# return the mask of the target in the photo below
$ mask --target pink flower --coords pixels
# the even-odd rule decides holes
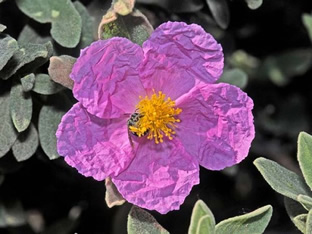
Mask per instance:
[[[78,101],[62,119],[56,134],[58,153],[65,157],[65,161],[85,176],[91,176],[97,180],[103,180],[107,177],[111,177],[117,188],[124,198],[135,205],[162,213],[178,209],[195,184],[199,184],[199,165],[211,170],[219,170],[237,164],[247,156],[254,133],[253,117],[252,113],[253,101],[237,87],[222,83],[212,84],[222,75],[223,65],[223,55],[221,46],[197,24],[188,25],[180,22],[169,22],[160,25],[142,47],[124,38],[115,38],[97,41],[83,50],[72,70],[71,77],[74,81],[73,94]]]

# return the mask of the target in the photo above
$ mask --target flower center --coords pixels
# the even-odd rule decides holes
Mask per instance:
[[[146,96],[145,98],[140,97],[140,102],[136,106],[138,111],[133,114],[128,122],[130,132],[139,137],[141,137],[147,134],[148,139],[154,139],[156,144],[163,142],[163,138],[164,134],[169,140],[172,140],[172,135],[175,134],[176,123],[180,122],[180,119],[176,118],[177,115],[181,113],[182,110],[178,108],[174,108],[176,103],[168,96],[166,100],[166,95],[159,91],[157,95],[154,91],[154,93],[150,98]],[[131,122],[134,116],[138,117],[136,122]]]

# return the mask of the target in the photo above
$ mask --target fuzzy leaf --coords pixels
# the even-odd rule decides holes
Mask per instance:
[[[27,75],[22,78],[21,77],[21,81],[22,87],[24,92],[27,92],[33,89],[35,81],[35,75],[32,73]]]
[[[217,224],[215,229],[216,233],[217,234],[227,234],[238,233],[242,234],[257,233],[263,233],[269,222],[271,218],[272,214],[272,206],[268,205],[249,213],[224,220]]]
[[[7,27],[5,25],[1,24],[0,25],[0,33],[4,31]]]
[[[194,234],[199,233],[200,227],[201,225],[203,226],[202,228],[209,223],[208,226],[212,227],[211,228],[210,230],[214,230],[215,222],[214,216],[213,215],[211,211],[208,207],[202,200],[198,200],[195,204],[193,208],[190,225],[189,227],[188,234]],[[200,220],[204,217],[205,217],[205,219],[201,221],[204,222],[200,225]]]
[[[264,0],[245,0],[247,4],[250,9],[254,10],[258,8],[262,5],[263,1]]]
[[[48,70],[48,72],[52,80],[70,89],[72,89],[74,84],[73,80],[71,80],[69,76],[71,72],[73,66],[76,60],[75,58],[70,56],[64,55],[58,57],[54,56],[50,58],[50,64]]]
[[[310,189],[312,189],[312,170],[311,172],[312,164],[312,136],[304,132],[300,132],[298,139],[298,153],[297,155],[300,167],[303,174],[303,176],[307,184],[309,185]]]
[[[311,209],[308,213],[306,220],[306,228],[305,233],[310,234],[308,233],[312,233],[312,211]]]
[[[204,6],[203,2],[200,0],[191,0],[193,1],[187,0],[169,0],[171,1],[165,0],[138,0],[135,2],[146,4],[150,4],[158,6],[163,8],[170,12],[179,13],[188,13],[197,12],[201,10]]]
[[[238,68],[234,68],[234,69],[224,71],[221,77],[218,81],[218,82],[222,82],[231,84],[241,88],[242,89],[243,89],[247,86],[248,78],[247,74],[242,70]]]
[[[33,124],[30,124],[29,128],[25,131],[20,134],[12,147],[12,151],[14,156],[18,162],[20,162],[29,159],[36,151],[39,144],[39,140],[37,131]]]
[[[210,215],[206,215],[202,217],[201,217],[199,221],[196,234],[214,234],[215,232],[215,224],[212,220]]]
[[[305,209],[309,211],[311,208],[312,210],[312,198],[308,196],[304,195],[298,195],[297,200],[297,201],[301,203],[301,204]]]
[[[94,40],[93,35],[94,35],[93,30],[94,19],[90,16],[87,10],[84,5],[77,1],[73,3],[76,9],[80,15],[82,20],[82,28],[81,37],[79,45],[80,48],[84,48],[90,45]]]
[[[10,111],[10,97],[9,92],[3,93],[5,92],[0,92],[0,123],[1,121],[0,130],[0,158],[4,156],[10,149],[11,147],[14,143],[17,138],[18,134],[11,120]],[[0,89],[6,87],[0,87]]]
[[[82,22],[81,18],[79,14],[70,0],[52,0],[54,1],[46,0],[16,0],[17,5],[22,12],[31,18],[41,23],[52,23],[51,34],[55,41],[64,47],[73,48],[79,43],[81,34]]]
[[[281,166],[277,163],[273,161],[263,158],[259,158],[254,161],[255,165],[264,178],[267,182],[272,188],[272,189],[281,194],[292,199],[296,200],[298,195],[300,194],[309,196],[311,193],[308,187],[305,183],[304,179],[293,172]]]
[[[226,29],[228,27],[230,19],[230,14],[227,1],[225,0],[206,0],[207,3],[216,22],[222,29]]]
[[[34,44],[44,44],[52,40],[50,37],[43,37],[38,34],[35,30],[28,25],[25,25],[21,32],[20,33],[18,38],[18,42],[21,44],[33,43]]]
[[[294,224],[300,231],[304,232],[305,228],[305,223],[306,218],[303,217],[308,215],[304,213],[308,212],[303,208],[301,204],[289,198],[285,197],[284,200],[286,210],[291,220]]]
[[[15,52],[13,56],[6,65],[4,70],[0,71],[0,78],[6,80],[18,71],[21,73],[25,73],[25,70],[28,75],[31,71],[45,63],[48,60],[52,53],[52,45],[51,43],[47,43],[42,45],[40,44],[26,44],[20,47],[20,49]]]
[[[33,109],[32,99],[30,93],[28,93],[24,92],[21,84],[17,83],[12,86],[10,94],[10,111],[12,120],[14,125],[18,132],[21,132],[27,129],[30,123],[32,115],[32,107]]]
[[[105,188],[106,186],[105,199],[106,203],[109,208],[113,208],[112,207],[121,205],[125,203],[125,200],[119,192],[114,184],[110,178],[109,177],[105,179]]]
[[[51,160],[58,158],[59,156],[56,149],[56,138],[55,134],[62,117],[68,110],[70,106],[72,106],[67,97],[60,93],[54,97],[55,101],[54,105],[46,105],[42,107],[39,114],[39,118],[38,127],[40,144],[42,148],[45,153],[49,158]]]
[[[35,81],[33,89],[34,92],[45,95],[49,95],[54,94],[62,90],[63,88],[64,87],[60,85],[51,80],[50,76],[46,74],[37,74],[35,78]]]
[[[128,234],[152,234],[150,233],[157,234],[169,234],[169,232],[162,227],[155,219],[154,217],[144,210],[138,207],[134,206],[133,206],[130,211],[130,212],[128,216],[128,221],[127,226]]]
[[[17,44],[16,40],[9,36],[6,36],[0,35],[0,52],[1,50],[0,57],[0,72],[3,68],[8,62],[18,48],[18,44]]]
[[[135,9],[131,14],[124,16],[117,15],[114,11],[110,11],[105,15],[104,15],[101,22],[99,26],[98,34],[100,39],[108,39],[117,36],[121,37],[125,37],[137,44],[142,45],[144,41],[148,38],[153,31],[153,28],[147,19],[140,11]]]
[[[312,15],[310,14],[305,13],[302,15],[302,19],[303,23],[307,30],[311,41],[312,41]]]

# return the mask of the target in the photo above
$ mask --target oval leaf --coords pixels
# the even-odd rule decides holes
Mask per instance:
[[[144,210],[138,207],[134,206],[133,206],[130,211],[130,212],[128,216],[128,221],[127,226],[128,234],[152,234],[150,233],[157,234],[169,234],[169,232],[162,227],[155,219],[154,217]]]
[[[12,151],[14,156],[18,162],[26,160],[30,158],[36,151],[39,144],[39,140],[37,131],[33,124],[31,124],[28,129],[20,134],[12,147]]]
[[[254,233],[263,233],[269,222],[271,218],[272,214],[272,206],[268,205],[249,213],[224,220],[217,224],[215,229],[216,233],[217,234],[225,234],[242,233],[240,234],[247,233],[245,234]]]
[[[312,210],[312,198],[308,196],[304,195],[299,195],[297,198],[297,199],[305,209],[309,211],[311,208]]]
[[[254,10],[258,8],[262,5],[263,1],[264,0],[245,0],[247,4],[250,9]]]
[[[60,85],[51,80],[50,76],[46,74],[39,74],[37,75],[36,76],[35,81],[33,89],[34,92],[45,95],[49,95],[54,94],[62,90],[63,88],[64,87]]]
[[[65,47],[71,48],[75,47],[79,43],[81,34],[82,22],[81,18],[79,14],[70,0],[52,0],[54,1],[46,0],[16,0],[17,5],[22,12],[28,16],[41,23],[52,23],[51,34],[55,41],[61,45]]]
[[[305,233],[310,234],[308,233],[312,233],[312,210],[310,210],[307,216],[306,221],[306,229]]]
[[[45,153],[51,160],[55,159],[59,157],[59,155],[56,148],[56,138],[55,134],[62,117],[66,112],[68,108],[67,108],[63,106],[58,107],[60,106],[54,105],[56,106],[43,106],[39,114],[39,121],[38,125],[40,145]],[[69,103],[65,96],[61,95],[57,96],[59,104],[65,105]]]
[[[281,166],[277,163],[267,159],[263,158],[259,158],[254,161],[254,164],[267,182],[272,188],[272,189],[281,194],[292,199],[296,200],[298,195],[302,194],[309,196],[311,193],[308,187],[305,183],[304,179],[293,172]]]
[[[0,35],[0,52],[1,50],[0,57],[0,72],[9,60],[13,55],[18,48],[18,44],[17,44],[16,40],[9,36],[6,36]]]
[[[206,204],[201,200],[198,200],[195,204],[193,208],[191,219],[191,221],[188,232],[190,234],[196,234],[200,228],[200,222],[201,218],[206,217],[202,224],[203,225],[205,226],[207,221],[210,223],[214,231],[215,221],[213,214]],[[210,217],[208,221],[206,216]]]
[[[224,71],[221,77],[218,81],[218,82],[222,82],[231,84],[241,88],[242,89],[244,89],[247,85],[248,77],[246,73],[242,70],[238,68],[234,68],[234,69]]]
[[[21,132],[27,129],[30,123],[32,116],[32,107],[33,109],[32,99],[30,94],[23,91],[22,85],[20,83],[16,83],[16,84],[12,86],[10,94],[10,111],[12,120],[14,125],[18,132]]]
[[[22,78],[21,77],[21,81],[22,87],[24,92],[27,92],[33,89],[35,81],[35,76],[32,72],[31,74],[27,75]]]
[[[222,29],[226,29],[228,27],[230,19],[230,14],[227,2],[226,0],[206,0],[207,3],[216,22]]]
[[[214,234],[215,232],[215,224],[211,218],[211,216],[209,215],[207,215],[200,218],[199,223],[198,225],[196,234]]]
[[[11,147],[14,143],[17,138],[18,134],[12,122],[10,112],[10,97],[9,92],[3,93],[0,91],[0,123],[1,121],[0,130],[0,158],[2,157],[9,151]],[[0,86],[0,88],[6,88]]]
[[[301,170],[303,174],[304,179],[311,189],[312,189],[312,170],[311,172],[312,164],[312,136],[304,132],[299,133],[298,142],[298,151],[297,156]]]
[[[48,70],[48,72],[52,80],[70,89],[72,89],[74,84],[73,80],[71,80],[69,76],[71,72],[73,66],[76,60],[75,58],[70,56],[64,55],[63,55],[59,57],[53,55],[50,59],[50,64]]]

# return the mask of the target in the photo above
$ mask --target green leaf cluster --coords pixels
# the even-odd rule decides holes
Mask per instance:
[[[258,234],[263,233],[269,222],[271,218],[272,214],[272,207],[269,205],[259,208],[252,212],[242,215],[230,218],[222,221],[217,224],[213,214],[206,204],[202,200],[198,200],[194,206],[192,212],[190,225],[188,230],[188,234],[221,234],[244,233],[248,234],[251,233]],[[137,234],[160,233],[164,234],[169,232],[163,228],[160,224],[158,224],[154,217],[147,212],[135,206],[133,206],[128,216],[128,234]]]
[[[287,212],[296,227],[303,233],[312,233],[312,191],[311,193],[312,185],[312,136],[304,132],[300,132],[298,139],[298,150],[297,157],[301,171],[303,176],[297,174],[270,160],[263,158],[259,158],[254,161],[255,165],[269,185],[277,192],[285,196],[285,204]]]

